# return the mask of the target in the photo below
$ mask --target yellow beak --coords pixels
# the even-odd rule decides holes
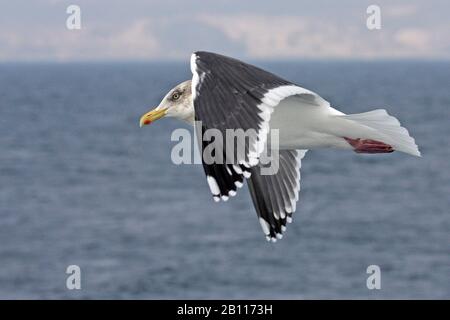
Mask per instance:
[[[145,126],[143,125],[148,125],[157,120],[165,116],[166,112],[167,109],[154,109],[149,112],[143,115],[140,119],[140,127]]]

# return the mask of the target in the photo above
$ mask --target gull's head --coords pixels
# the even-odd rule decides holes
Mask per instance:
[[[143,115],[140,119],[140,127],[147,125],[163,117],[173,117],[190,123],[194,123],[194,110],[192,98],[191,85],[191,79],[178,85],[169,91],[165,96],[157,107]]]

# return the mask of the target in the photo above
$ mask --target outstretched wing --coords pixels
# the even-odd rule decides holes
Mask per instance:
[[[225,138],[227,129],[238,130],[240,129],[248,133],[244,140],[231,143],[224,143],[223,147],[224,157],[224,162],[235,164],[235,166],[223,164],[207,165],[203,162],[209,185],[215,199],[227,199],[231,191],[235,191],[225,173],[231,172],[231,176],[239,176],[238,180],[250,175],[250,168],[258,164],[260,156],[264,149],[269,129],[270,115],[281,100],[293,95],[301,95],[312,101],[321,100],[319,96],[310,91],[295,85],[273,74],[235,59],[212,53],[204,52],[195,52],[191,57],[191,69],[193,74],[192,85],[192,93],[195,112],[196,128],[201,123],[202,132],[211,129],[218,129]],[[208,144],[202,141],[200,145],[203,151]],[[239,146],[245,152],[236,152]],[[236,177],[232,179],[236,181]]]
[[[283,231],[286,229],[286,223],[292,222],[292,215],[296,209],[296,205],[300,188],[300,174],[301,160],[304,156],[307,150],[281,150],[279,156],[279,168],[276,174],[272,175],[261,175],[261,165],[251,168],[252,174],[248,182],[249,189],[262,229],[268,240],[276,241],[277,238],[281,239]]]

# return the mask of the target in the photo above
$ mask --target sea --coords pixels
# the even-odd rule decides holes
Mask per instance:
[[[175,119],[163,119],[139,129],[139,117],[155,106],[173,86],[191,77],[189,64],[181,62],[41,63],[0,63],[0,299],[407,299],[450,299],[450,61],[384,61],[257,61],[260,66],[319,94],[344,113],[358,113],[382,107],[398,118],[416,140],[422,153],[420,158],[400,153],[368,155],[330,149],[309,151],[302,163],[301,193],[297,211],[282,240],[272,243],[265,241],[246,186],[227,202],[214,203],[201,164],[176,164],[171,161],[171,149],[178,143],[170,138],[176,128],[191,129]]]

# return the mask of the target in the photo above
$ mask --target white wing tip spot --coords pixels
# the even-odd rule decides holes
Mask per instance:
[[[270,233],[270,227],[267,221],[260,217],[259,220],[261,227],[265,235],[269,235]]]
[[[213,195],[218,195],[220,194],[220,190],[216,180],[215,178],[209,175],[207,175],[207,181],[211,191]]]

